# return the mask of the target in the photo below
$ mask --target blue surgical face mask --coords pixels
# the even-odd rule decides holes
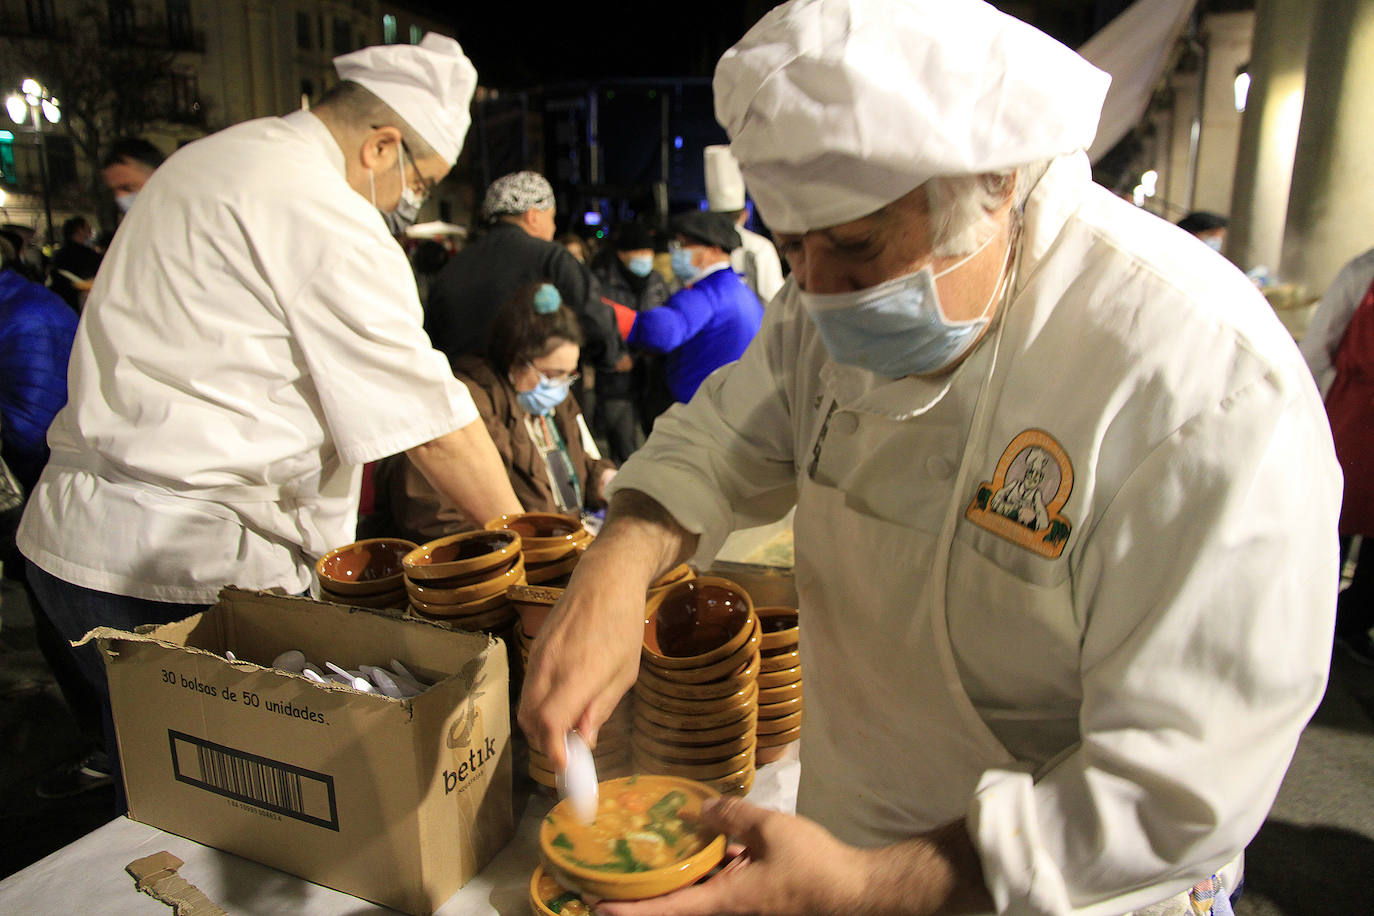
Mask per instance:
[[[831,358],[840,363],[856,366],[888,378],[935,372],[948,367],[969,350],[989,323],[988,312],[997,293],[996,289],[979,317],[962,321],[948,321],[939,303],[935,280],[963,266],[991,242],[992,235],[970,255],[937,274],[927,265],[916,271],[864,290],[835,294],[814,294],[800,291],[800,301],[814,322]]]
[[[641,278],[647,277],[652,271],[653,267],[653,260],[652,256],[633,256],[628,260],[627,269],[631,274]]]
[[[670,250],[671,267],[674,274],[681,282],[688,283],[695,277],[698,271],[692,261],[692,254],[689,248],[683,247],[676,247]]]
[[[128,192],[130,193],[114,196],[115,203],[122,213],[128,213],[134,202],[138,192]]]
[[[1210,248],[1219,253],[1222,251],[1223,243],[1223,238],[1220,236],[1214,236],[1203,239],[1204,243]]]
[[[538,379],[535,387],[528,391],[517,392],[517,403],[528,413],[539,415],[548,414],[566,399],[572,384],[577,378],[576,374],[566,379],[552,380],[532,365]]]

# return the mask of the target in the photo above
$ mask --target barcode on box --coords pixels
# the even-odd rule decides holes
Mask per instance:
[[[338,831],[339,825],[333,778],[328,775],[242,751],[169,729],[173,770],[176,780],[228,798],[247,803],[318,826]]]

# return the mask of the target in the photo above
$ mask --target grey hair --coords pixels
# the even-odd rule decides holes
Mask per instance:
[[[997,227],[990,216],[1005,202],[1008,191],[1012,192],[1013,208],[1018,210],[1022,208],[1033,189],[1050,165],[1047,160],[1009,170],[971,175],[931,178],[925,185],[928,208],[933,227],[933,253],[943,258],[972,253]]]
[[[344,127],[363,132],[382,126],[394,127],[401,132],[403,142],[416,160],[438,157],[432,146],[425,140],[399,115],[379,97],[359,83],[345,80],[338,83],[322,96],[311,108],[312,113],[329,118]]]

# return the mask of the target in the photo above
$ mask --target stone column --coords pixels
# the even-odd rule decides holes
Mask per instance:
[[[1313,295],[1322,292],[1346,261],[1374,245],[1374,3],[1369,0],[1318,0],[1309,45],[1304,102],[1295,153],[1280,268],[1283,280],[1304,285]]]
[[[1226,255],[1244,270],[1261,265],[1278,272],[1299,122],[1302,111],[1308,46],[1313,17],[1313,0],[1257,0],[1249,70],[1252,80],[1242,125],[1232,193]]]

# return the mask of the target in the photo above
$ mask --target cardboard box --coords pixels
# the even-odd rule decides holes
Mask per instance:
[[[95,630],[107,669],[131,818],[366,899],[413,914],[430,914],[482,868],[513,835],[512,778],[507,657],[503,644],[484,635],[457,632],[379,612],[227,588],[213,609],[185,620],[132,633],[108,629]],[[299,649],[318,666],[330,661],[349,669],[396,659],[433,686],[417,697],[403,701],[318,683],[264,666],[288,649]],[[239,661],[225,661],[223,651],[231,650]]]

